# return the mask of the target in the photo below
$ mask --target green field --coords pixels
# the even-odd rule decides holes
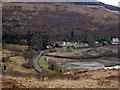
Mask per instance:
[[[40,58],[39,61],[39,66],[43,68],[41,69],[43,69],[47,72],[51,74],[56,74],[61,72],[57,70],[52,70],[47,68],[49,67],[48,63],[47,63],[42,59],[44,58]]]

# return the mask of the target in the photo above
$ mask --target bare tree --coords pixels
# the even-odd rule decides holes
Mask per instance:
[[[32,51],[27,51],[23,53],[23,57],[24,57],[26,62],[21,66],[23,66],[27,68],[33,68],[34,67],[33,64],[33,60],[36,54],[36,52]]]

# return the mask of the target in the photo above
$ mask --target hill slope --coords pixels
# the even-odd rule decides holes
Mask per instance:
[[[47,38],[48,36],[49,42],[54,41],[63,40],[68,40],[72,39],[70,37],[72,30],[74,33],[74,40],[81,41],[86,41],[88,34],[91,33],[95,39],[109,39],[112,37],[116,37],[118,34],[118,13],[116,12],[110,11],[102,7],[89,6],[85,5],[79,5],[67,3],[59,3],[61,4],[53,3],[3,3],[3,20],[2,18],[3,26],[3,39],[6,43],[10,39],[11,39],[10,42],[19,42],[23,39],[26,39],[28,31],[32,32],[36,37],[38,33],[41,33],[46,34]],[[34,37],[33,39],[34,39],[38,40]],[[13,38],[16,37],[15,39]]]

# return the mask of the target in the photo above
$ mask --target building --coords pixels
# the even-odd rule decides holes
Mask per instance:
[[[47,45],[46,48],[48,49],[50,49],[54,46],[50,45]]]
[[[117,45],[120,44],[120,39],[118,38],[112,38],[111,44],[113,45]]]
[[[85,47],[89,47],[88,43],[84,43],[72,42],[63,42],[61,46],[64,47],[69,47],[76,48]]]

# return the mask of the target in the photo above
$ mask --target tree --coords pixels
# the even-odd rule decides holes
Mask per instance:
[[[33,65],[33,61],[34,57],[36,54],[36,52],[34,51],[24,51],[26,52],[22,52],[24,53],[22,54],[26,62],[22,65],[23,67],[28,68],[30,68],[28,69],[35,67]]]
[[[46,33],[42,33],[38,32],[34,34],[32,38],[32,48],[36,50],[37,51],[41,50],[45,50],[48,43],[48,37],[44,34]]]
[[[31,42],[33,34],[32,36],[32,32],[31,34],[30,30],[28,30],[27,35],[27,42],[29,46],[29,50],[31,46],[31,43],[33,42]]]
[[[52,60],[49,60],[48,62],[49,66],[48,69],[55,70],[60,70],[61,69],[60,64],[59,65],[56,61]]]
[[[71,29],[69,41],[73,41],[71,42],[76,41],[73,39],[75,39],[74,35],[74,31],[72,30]]]
[[[95,47],[96,45],[95,46],[95,41],[93,37],[91,32],[90,31],[86,34],[88,35],[87,38],[88,43],[90,47]]]
[[[45,34],[45,32],[42,38],[42,40],[43,50],[45,50],[48,43],[48,38]]]

